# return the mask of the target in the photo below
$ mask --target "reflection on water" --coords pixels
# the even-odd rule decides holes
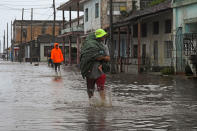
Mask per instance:
[[[124,131],[131,130],[164,131],[169,130],[173,131],[178,130],[184,131],[197,130],[197,80],[190,80],[183,77],[167,77],[148,75],[127,75],[123,74],[117,75],[111,75],[107,77],[107,98],[112,98],[112,106],[104,107],[90,106],[86,91],[86,84],[77,69],[69,67],[63,67],[62,70],[61,79],[54,77],[55,75],[54,70],[50,68],[45,64],[41,63],[37,66],[33,66],[28,63],[23,64],[6,62],[0,61],[0,130],[5,131],[9,130],[18,131],[27,130],[36,131],[40,130],[53,131],[63,131],[67,130],[72,131],[112,131],[116,130]]]
[[[109,130],[109,127],[107,127],[108,124],[106,120],[106,116],[107,112],[106,112],[105,108],[101,107],[99,108],[95,108],[91,107],[93,108],[89,107],[91,108],[87,108],[86,112],[87,116],[86,114],[87,119],[86,117],[87,120],[85,130],[90,131],[98,131]]]
[[[62,78],[60,77],[54,77],[53,80],[54,82],[61,83],[62,82]]]

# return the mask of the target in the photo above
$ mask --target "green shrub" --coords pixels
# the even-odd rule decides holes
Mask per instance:
[[[149,5],[150,7],[161,3],[165,1],[166,0],[153,0]]]
[[[174,68],[172,67],[167,67],[163,69],[162,68],[161,73],[164,75],[173,75],[174,73]]]

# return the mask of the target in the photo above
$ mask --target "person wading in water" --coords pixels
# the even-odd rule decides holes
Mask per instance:
[[[60,50],[59,45],[60,44],[56,43],[55,42],[54,47],[51,52],[51,59],[55,67],[55,71],[57,76],[59,71],[60,73],[60,69],[61,61],[62,63],[64,59],[63,56],[61,49]]]
[[[95,85],[96,84],[97,86],[97,90],[98,90],[103,104],[105,104],[105,88],[106,74],[104,73],[109,72],[109,64],[110,58],[108,48],[103,44],[106,38],[107,33],[102,29],[99,29],[94,33],[89,34],[84,43],[81,49],[80,64],[81,73],[84,79],[85,78],[86,78],[87,86],[87,93],[90,100],[94,95]]]

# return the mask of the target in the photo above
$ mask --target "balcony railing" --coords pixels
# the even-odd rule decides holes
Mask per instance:
[[[61,34],[63,34],[71,32],[83,32],[84,30],[84,26],[82,25],[77,25],[79,26],[74,26],[70,28],[68,28],[61,30]]]
[[[187,56],[193,55],[197,55],[197,33],[186,33],[188,34],[184,34],[183,42],[184,46],[184,54]]]

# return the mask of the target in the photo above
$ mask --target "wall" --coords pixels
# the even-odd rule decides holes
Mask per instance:
[[[170,19],[172,20],[172,11],[169,11],[165,13],[160,13],[160,14],[144,20],[142,20],[142,23],[147,23],[147,37],[141,37],[141,57],[142,55],[142,45],[145,44],[146,46],[146,56],[150,58],[150,63],[152,63],[151,67],[152,66],[156,65],[154,59],[154,41],[158,41],[158,66],[171,66],[171,61],[172,59],[164,57],[164,42],[167,41],[173,41],[172,37],[172,33],[165,33],[165,20]],[[155,35],[154,33],[153,35],[153,22],[155,21],[159,21],[159,34]],[[138,42],[137,38],[133,38],[133,45],[137,45],[138,43]]]
[[[101,28],[105,29],[105,28],[109,27],[109,0],[100,0],[102,1],[101,6],[102,6],[101,11]],[[126,4],[127,6],[127,11],[130,11],[131,10],[132,0],[113,0],[113,2],[124,2],[128,3]],[[113,21],[114,23],[118,21],[119,19],[120,21],[120,15],[116,15],[113,17]]]
[[[197,28],[196,30],[197,24],[197,1],[195,0],[174,0],[173,7],[173,33],[175,37],[174,38],[174,47],[176,47],[176,51],[174,54],[175,58],[176,56],[176,61],[174,64],[176,73],[177,72],[185,72],[185,67],[187,63],[187,59],[184,54],[183,49],[183,35],[181,34],[188,33],[197,33]]]
[[[52,32],[53,28],[52,24],[47,24],[43,25],[41,22],[41,25],[37,24],[34,25],[33,23],[32,30],[32,38],[33,40],[39,36],[37,35],[42,35],[42,33],[43,27],[45,31],[44,34],[48,34],[52,35]],[[16,26],[15,24],[14,34],[14,38],[12,39],[16,42],[14,43],[17,44],[21,43],[21,27],[18,23]],[[25,40],[25,38],[23,35],[23,44],[25,41],[26,40],[26,42],[31,41],[31,25],[27,24],[29,25],[25,25],[24,24],[23,29],[26,29],[27,31],[27,36]],[[60,26],[56,24],[55,29],[55,35],[59,35],[59,30],[60,32],[61,28]]]
[[[101,4],[100,0],[91,0],[84,3],[84,30],[85,34],[89,31],[93,31],[99,28],[101,28]],[[99,3],[99,17],[97,18],[95,18],[95,4],[98,3]],[[85,9],[88,8],[88,20],[86,23],[85,19],[86,15],[85,17]]]
[[[109,0],[90,0],[84,3],[84,32],[86,33],[90,31],[93,31],[99,28],[107,29],[105,28],[109,27],[109,3],[108,5]],[[113,0],[113,2],[126,2],[127,8],[128,13],[131,9],[132,11],[132,1],[134,0]],[[96,3],[99,2],[99,6],[100,10],[99,8],[100,14],[99,12],[99,17],[95,19],[95,3]],[[85,22],[85,9],[88,8],[88,12],[89,18],[88,22]],[[115,15],[113,18],[113,22],[117,22],[116,21],[120,20],[120,15]],[[139,7],[139,0],[137,0],[137,4]]]
[[[142,45],[146,45],[146,57],[148,57],[150,61],[150,63],[152,63],[153,64],[149,66],[173,66],[173,58],[165,58],[164,48],[165,42],[166,41],[173,41],[172,33],[166,33],[165,32],[165,20],[170,19],[171,19],[172,22],[172,10],[169,10],[169,11],[161,13],[158,15],[153,16],[149,18],[143,19],[142,18],[142,23],[147,23],[147,35],[146,37],[142,37],[141,35],[141,57],[142,55]],[[135,65],[136,64],[138,63],[138,59],[136,58],[135,60],[133,57],[133,47],[134,45],[138,45],[138,39],[139,38],[131,36],[130,51],[130,57],[132,57],[131,63]],[[154,58],[154,41],[158,41],[158,63],[155,63]],[[153,22],[156,22],[154,21],[159,21],[159,34],[153,34]],[[121,37],[121,43],[121,47],[125,47],[122,44],[123,42],[126,44],[126,48],[125,48],[127,51],[127,34],[122,34]],[[115,34],[114,38],[117,42],[115,43],[118,43],[118,36],[116,35]],[[116,55],[118,51],[118,47],[117,50],[115,52]],[[132,31],[131,31],[133,35],[133,31],[131,28]],[[122,40],[123,38],[125,40],[123,41]],[[121,53],[122,55],[122,50]],[[172,32],[172,28],[171,31]],[[172,23],[171,24],[172,26]]]
[[[186,30],[186,26],[185,24],[189,22],[190,23],[197,22],[197,12],[196,14],[197,10],[197,2],[192,4],[181,6],[175,7],[174,10],[174,22],[175,20],[174,26],[174,30],[175,30],[179,27],[183,27],[183,33],[187,33],[188,30]]]

